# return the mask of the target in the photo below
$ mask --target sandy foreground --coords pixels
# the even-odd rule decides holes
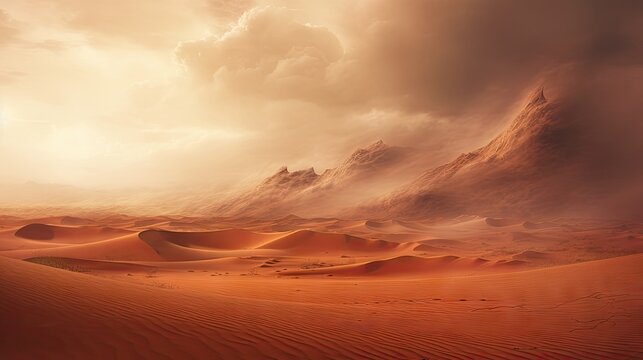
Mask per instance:
[[[68,217],[29,219],[5,216],[0,218],[0,357],[10,359],[308,359],[523,359],[643,359],[643,226],[637,222],[556,219],[534,223],[518,219],[462,218],[446,222],[361,221],[288,217],[279,220],[109,217],[87,219]]]

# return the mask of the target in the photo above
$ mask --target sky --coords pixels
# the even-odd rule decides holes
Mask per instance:
[[[534,87],[545,84],[546,93],[568,95],[600,84],[602,92],[613,95],[613,88],[626,92],[618,104],[623,118],[641,113],[627,107],[637,102],[643,60],[642,2],[632,1],[490,1],[276,0],[124,0],[102,1],[68,0],[8,0],[0,3],[0,159],[3,183],[35,182],[101,189],[134,188],[184,188],[206,186],[229,189],[269,175],[285,164],[293,169],[334,167],[356,149],[382,139],[388,144],[412,147],[426,155],[426,167],[483,145],[508,122]],[[605,76],[616,72],[619,80],[606,85]]]

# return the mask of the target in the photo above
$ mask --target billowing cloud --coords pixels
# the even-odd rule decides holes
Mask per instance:
[[[234,27],[219,37],[208,38],[201,40],[182,43],[177,50],[177,56],[188,69],[201,80],[211,81],[216,85],[245,95],[252,94],[268,98],[303,98],[315,101],[328,96],[329,89],[328,82],[332,65],[343,56],[343,49],[337,37],[325,27],[299,23],[293,20],[287,9],[271,7],[258,7],[244,13]]]
[[[368,98],[389,98],[397,106],[404,106],[411,110],[447,114],[460,114],[478,100],[510,102],[528,86],[533,86],[533,82],[569,64],[578,65],[641,62],[643,53],[642,4],[628,1],[607,2],[595,1],[535,1],[521,2],[502,0],[490,2],[470,1],[407,1],[404,6],[388,1],[364,2],[356,7],[357,19],[346,20],[348,32],[355,41],[357,47],[351,54],[355,65],[347,70],[350,83],[361,85],[354,93],[367,94]]]
[[[401,108],[414,112],[426,112],[443,115],[461,114],[479,101],[509,104],[527,87],[543,77],[559,77],[561,67],[572,65],[639,63],[643,54],[641,21],[642,5],[636,2],[536,1],[531,2],[497,1],[488,4],[475,1],[450,2],[444,1],[407,1],[403,6],[391,1],[363,1],[337,8],[352,16],[339,19],[334,28],[316,27],[295,22],[295,13],[273,7],[255,8],[244,14],[235,27],[223,36],[181,44],[177,55],[192,72],[205,79],[212,80],[244,92],[258,92],[264,95],[296,98],[305,97],[322,104],[344,104]],[[341,52],[336,34],[342,36],[350,46]]]

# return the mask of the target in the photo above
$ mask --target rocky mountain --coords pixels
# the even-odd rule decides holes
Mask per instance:
[[[360,217],[444,218],[462,215],[521,217],[550,217],[592,213],[603,199],[613,198],[606,187],[593,181],[591,173],[602,164],[597,164],[597,159],[587,155],[592,142],[585,138],[582,121],[566,117],[565,104],[547,101],[542,89],[538,89],[530,98],[526,105],[506,129],[486,145],[470,153],[462,154],[451,162],[427,171],[414,181],[387,195],[360,207],[353,215]]]
[[[338,183],[350,179],[358,178],[366,176],[370,176],[375,172],[390,170],[396,168],[399,163],[407,158],[410,154],[410,149],[402,147],[389,146],[380,140],[365,148],[357,150],[339,166],[336,168],[327,170],[324,174],[324,180]]]
[[[208,209],[208,213],[223,216],[245,215],[251,216],[277,217],[293,213],[311,216],[333,211],[348,205],[346,199],[358,197],[365,199],[364,190],[375,188],[377,183],[397,174],[407,166],[415,154],[410,148],[390,146],[380,140],[367,147],[356,150],[336,168],[326,170],[318,175],[313,168],[291,172],[285,166],[253,188],[224,201]]]
[[[598,132],[595,120],[587,122],[586,112],[579,111],[577,102],[570,105],[569,98],[552,100],[546,98],[543,89],[539,88],[526,100],[523,108],[504,130],[483,147],[457,157],[452,161],[419,174],[416,169],[424,155],[410,149],[387,145],[380,141],[354,152],[338,166],[318,174],[313,168],[291,172],[284,167],[251,189],[207,207],[207,214],[222,216],[277,217],[292,214],[306,217],[323,216],[338,216],[375,219],[388,218],[451,218],[463,215],[496,217],[545,218],[569,216],[627,216],[643,214],[643,202],[635,200],[643,198],[643,166],[629,160],[641,157],[612,149],[618,141]],[[617,184],[611,179],[628,179]]]

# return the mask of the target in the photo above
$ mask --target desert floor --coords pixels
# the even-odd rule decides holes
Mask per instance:
[[[465,217],[447,221],[364,221],[287,217],[277,220],[160,217],[144,218],[116,215],[99,217],[0,218],[0,358],[7,359],[503,359],[643,359],[643,224],[638,222],[559,219],[537,222],[512,219]]]

